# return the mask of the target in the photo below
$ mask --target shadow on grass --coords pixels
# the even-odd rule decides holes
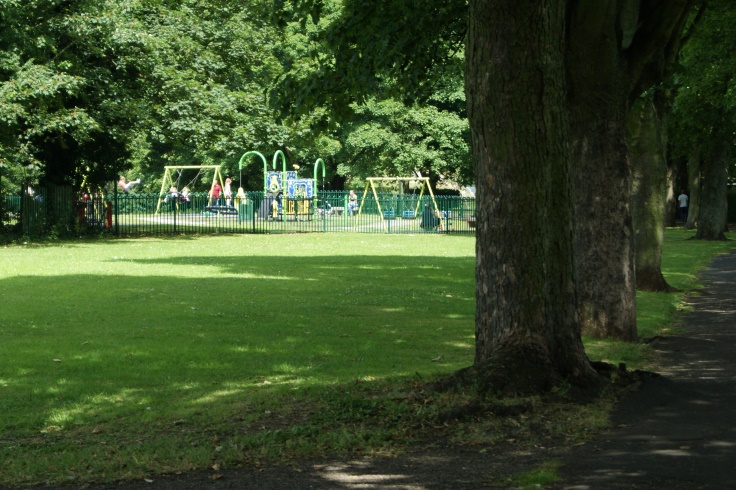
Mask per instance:
[[[7,303],[14,307],[3,313],[0,379],[6,423],[5,432],[51,432],[71,427],[91,426],[122,421],[133,429],[200,416],[216,418],[268,406],[268,399],[322,386],[452,372],[473,362],[475,296],[472,258],[416,257],[397,256],[381,257],[190,256],[173,258],[129,260],[161,271],[160,264],[170,265],[170,276],[63,275],[50,278],[14,277],[0,281]],[[116,268],[127,262],[116,260]],[[202,278],[193,275],[202,269]]]

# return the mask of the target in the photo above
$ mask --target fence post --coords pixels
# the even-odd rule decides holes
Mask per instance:
[[[115,214],[115,230],[114,232],[116,236],[119,236],[119,203],[117,186],[116,184],[114,188]]]
[[[323,181],[322,202],[322,214],[323,228],[323,233],[327,233],[327,201],[324,188],[324,183]]]
[[[176,197],[172,197],[171,202],[172,200],[173,216],[173,229],[174,233],[177,233],[177,218],[178,202],[178,198]]]

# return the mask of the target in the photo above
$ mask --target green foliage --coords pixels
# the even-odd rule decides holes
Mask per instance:
[[[280,3],[283,9],[279,18],[285,27],[285,46],[280,56],[285,70],[272,87],[271,102],[287,121],[300,121],[331,140],[342,142],[334,155],[337,174],[354,179],[374,175],[412,175],[415,169],[426,175],[451,177],[465,183],[472,180],[463,88],[463,57],[465,2],[452,2],[448,4],[405,2],[348,2],[302,2]],[[415,16],[418,7],[432,15]],[[317,20],[309,23],[308,16]]]
[[[266,4],[255,0],[248,5],[190,1],[168,2],[133,1],[125,3],[106,1],[102,2],[79,2],[55,9],[54,2],[7,3],[0,24],[0,108],[4,118],[0,127],[1,161],[16,168],[25,168],[23,179],[72,182],[114,180],[116,173],[138,161],[152,165],[151,173],[159,175],[162,163],[209,163],[226,158],[236,161],[245,148],[284,145],[290,132],[273,121],[265,101],[264,88],[281,68],[270,52],[274,44],[273,31],[261,22]]]
[[[111,174],[110,168],[124,161],[126,140],[130,137],[131,120],[136,117],[136,111],[125,105],[125,94],[129,91],[130,79],[117,71],[114,57],[104,42],[112,40],[116,21],[93,2],[32,2],[4,2],[4,14],[0,20],[0,111],[4,116],[0,130],[0,160],[15,170],[11,174],[11,183],[18,185],[20,179],[32,182],[40,178],[52,183],[74,183],[78,170],[87,165],[93,167],[87,173]]]
[[[286,11],[303,26],[307,14],[321,13],[320,28],[309,32],[314,47],[308,62],[311,66],[287,71],[272,91],[272,98],[277,102],[296,98],[301,103],[291,107],[281,103],[282,114],[302,114],[316,107],[328,105],[338,114],[345,113],[353,101],[361,102],[372,96],[393,97],[408,101],[429,100],[443,79],[452,78],[462,72],[463,58],[457,56],[464,48],[467,13],[467,2],[459,0],[449,2],[394,0],[383,0],[372,2],[344,0],[340,9],[336,2],[292,1]],[[321,19],[326,16],[330,17],[329,23],[323,24]]]
[[[146,106],[150,113],[147,141],[150,145],[148,164],[155,166],[162,159],[176,165],[222,163],[223,158],[229,160],[231,168],[237,164],[237,158],[248,148],[277,148],[286,143],[289,133],[287,129],[275,124],[265,103],[263,88],[279,69],[277,61],[270,53],[274,43],[274,34],[259,18],[264,14],[258,1],[240,8],[230,3],[215,4],[179,1],[177,6],[162,5],[153,12],[143,8],[136,14],[140,25],[135,31],[147,33],[147,42],[142,53],[129,60],[137,69],[146,74]]]
[[[706,156],[713,146],[725,139],[732,141],[736,122],[736,55],[731,48],[736,42],[736,13],[731,2],[727,0],[712,0],[707,2],[702,20],[682,50],[681,69],[676,78],[678,87],[671,120],[670,134],[674,144],[676,156],[688,157],[696,152]]]
[[[442,175],[464,183],[472,182],[472,170],[469,164],[468,130],[467,121],[454,113],[440,110],[432,106],[416,106],[408,107],[393,99],[379,101],[369,101],[365,105],[355,106],[355,119],[344,125],[341,132],[345,141],[341,160],[345,162],[338,167],[338,173],[362,177],[373,176],[412,176],[416,170],[423,175]]]
[[[16,192],[23,183],[47,182],[89,186],[116,180],[120,172],[143,176],[149,190],[155,190],[163,165],[224,164],[223,172],[235,175],[240,154],[253,149],[268,155],[282,148],[291,163],[305,165],[321,158],[327,163],[328,179],[339,173],[355,175],[374,175],[383,171],[405,174],[410,167],[465,178],[469,175],[462,89],[462,29],[459,22],[444,25],[465,3],[436,7],[436,14],[408,28],[397,16],[409,15],[412,4],[383,2],[374,17],[361,2],[324,1],[306,2],[251,0],[247,2],[184,0],[159,0],[54,2],[0,0],[0,164],[5,165],[3,186]],[[384,147],[370,152],[379,165],[373,170],[362,142],[371,126],[392,136]],[[378,44],[351,45],[375,39],[366,31],[352,33],[356,16],[366,17],[365,28],[377,30]],[[300,117],[277,122],[272,112],[274,105]],[[247,168],[244,177],[251,184],[260,180],[259,169]],[[367,107],[358,107],[355,119],[351,105],[354,100],[370,101]],[[355,38],[345,45],[338,39],[346,33]],[[395,103],[421,98],[423,105]],[[340,106],[349,109],[340,118],[334,108]],[[438,32],[432,36],[414,39],[421,32]],[[366,79],[374,68],[380,69],[380,75]],[[373,58],[367,65],[354,62]]]

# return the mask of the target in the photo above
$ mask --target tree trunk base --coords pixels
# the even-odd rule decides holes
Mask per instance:
[[[679,291],[678,289],[669,285],[660,270],[636,270],[636,288],[641,291],[656,292],[672,292]]]
[[[443,390],[465,388],[473,388],[480,393],[491,394],[504,397],[543,395],[563,386],[571,392],[575,392],[575,397],[589,398],[598,396],[608,384],[607,375],[602,376],[593,369],[585,369],[583,374],[572,376],[562,375],[560,371],[542,351],[537,349],[520,349],[500,349],[492,357],[487,360],[456,372],[449,377],[435,385],[436,389]]]
[[[720,232],[710,235],[705,232],[701,233],[700,228],[693,239],[699,240],[712,241],[727,241],[729,240],[726,236],[724,232]]]

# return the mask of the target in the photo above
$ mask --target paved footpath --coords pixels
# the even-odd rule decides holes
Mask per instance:
[[[676,335],[657,339],[651,344],[662,357],[661,376],[647,377],[639,390],[628,397],[615,412],[613,418],[615,428],[608,436],[585,445],[565,459],[565,466],[561,471],[564,482],[558,489],[736,489],[736,251],[716,258],[703,276],[705,287],[697,296],[690,296],[689,303],[693,309],[685,315]]]

